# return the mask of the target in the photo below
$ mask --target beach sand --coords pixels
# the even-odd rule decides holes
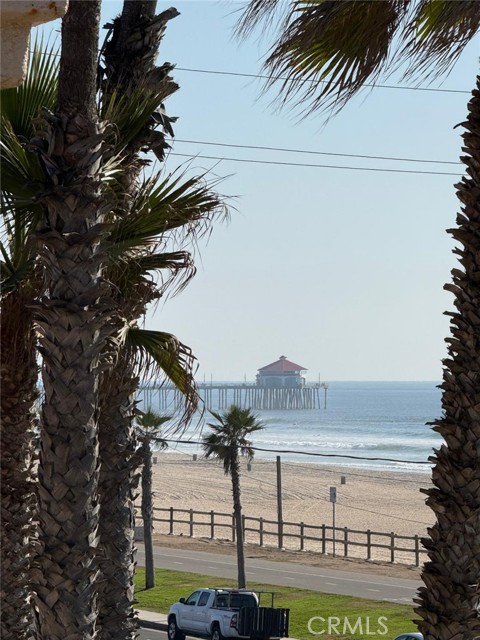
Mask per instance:
[[[373,532],[395,533],[406,536],[425,536],[426,528],[435,521],[419,488],[430,486],[430,477],[426,474],[377,471],[302,463],[289,463],[282,461],[283,522],[332,526],[332,505],[329,501],[329,487],[337,486],[336,527],[365,532],[369,529]],[[154,454],[157,461],[153,466],[154,505],[158,509],[180,509],[202,511],[206,515],[194,515],[195,522],[206,522],[204,527],[194,525],[194,535],[205,543],[211,536],[209,511],[229,514],[214,521],[231,525],[232,500],[231,479],[224,474],[222,466],[216,461],[199,458],[194,462],[192,455],[164,452]],[[241,484],[243,513],[247,518],[247,527],[258,529],[259,523],[248,518],[277,519],[277,475],[275,462],[254,459],[249,472],[246,461],[241,459]],[[366,559],[366,547],[350,545],[351,542],[367,543],[366,533],[349,533],[348,557]],[[322,548],[319,539],[322,530],[305,528],[305,534],[317,539],[304,541],[304,552],[295,554],[296,560],[309,551],[321,552]],[[161,535],[169,533],[169,523],[157,522],[154,529],[159,542],[166,543],[168,537],[175,546],[172,536]],[[226,540],[231,538],[231,528],[215,527],[216,546],[226,545]],[[390,548],[372,548],[370,560],[382,562],[390,559]],[[395,551],[395,564],[413,564],[415,557],[412,552]],[[287,550],[299,551],[299,537],[284,537],[283,547]],[[343,532],[336,532],[336,555],[344,555]],[[189,537],[190,525],[186,524],[175,524],[174,533]],[[273,550],[278,543],[277,536],[264,535],[264,545]],[[259,543],[259,532],[246,530],[246,543]],[[395,540],[395,546],[414,549],[414,540]],[[376,536],[372,534],[371,541],[390,546],[390,537]],[[285,533],[300,533],[299,524],[285,526]],[[174,518],[189,521],[190,513],[177,513]],[[264,531],[276,531],[276,526],[265,522]],[[156,511],[156,518],[169,518],[169,513]],[[327,542],[327,555],[332,555],[332,542]],[[345,476],[346,483],[341,485],[341,476]],[[327,537],[333,534],[327,529]]]

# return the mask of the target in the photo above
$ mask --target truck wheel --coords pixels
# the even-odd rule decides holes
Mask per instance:
[[[223,636],[220,630],[220,628],[218,624],[216,624],[212,629],[211,636],[211,640],[223,640]]]
[[[176,623],[176,619],[173,615],[168,621],[168,640],[185,640],[185,636],[178,627]]]

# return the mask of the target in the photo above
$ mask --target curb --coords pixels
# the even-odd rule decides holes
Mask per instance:
[[[159,630],[164,631],[168,631],[168,627],[167,623],[157,622],[147,620],[140,618],[138,618],[139,626],[143,628]]]

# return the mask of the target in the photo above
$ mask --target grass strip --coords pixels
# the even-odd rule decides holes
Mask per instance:
[[[415,626],[412,622],[414,615],[412,606],[363,599],[355,597],[321,593],[304,589],[269,585],[251,582],[247,586],[254,590],[275,591],[275,606],[290,608],[290,636],[299,640],[363,640],[383,639],[390,640],[400,633],[415,630]],[[170,606],[181,597],[186,597],[196,589],[211,587],[236,587],[236,581],[199,574],[160,569],[156,569],[156,587],[145,591],[145,570],[139,566],[136,573],[136,608],[167,614]]]

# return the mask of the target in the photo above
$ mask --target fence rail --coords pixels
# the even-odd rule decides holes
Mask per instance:
[[[303,551],[315,551],[324,554],[333,554],[345,557],[358,557],[371,561],[377,560],[420,566],[421,555],[427,553],[421,543],[421,539],[418,535],[412,536],[401,535],[394,532],[380,532],[369,530],[358,530],[345,527],[334,527],[326,524],[314,525],[301,522],[281,522],[279,527],[279,521],[243,515],[242,521],[245,542],[258,544],[263,547],[269,545],[281,548]],[[169,508],[154,508],[154,521],[161,526],[156,528],[157,533],[167,533],[171,535],[187,535],[191,537],[207,537],[212,540],[216,538],[219,531],[226,532],[230,541],[235,541],[235,519],[232,513],[209,511],[199,511],[192,509]],[[156,516],[164,513],[164,517]]]

